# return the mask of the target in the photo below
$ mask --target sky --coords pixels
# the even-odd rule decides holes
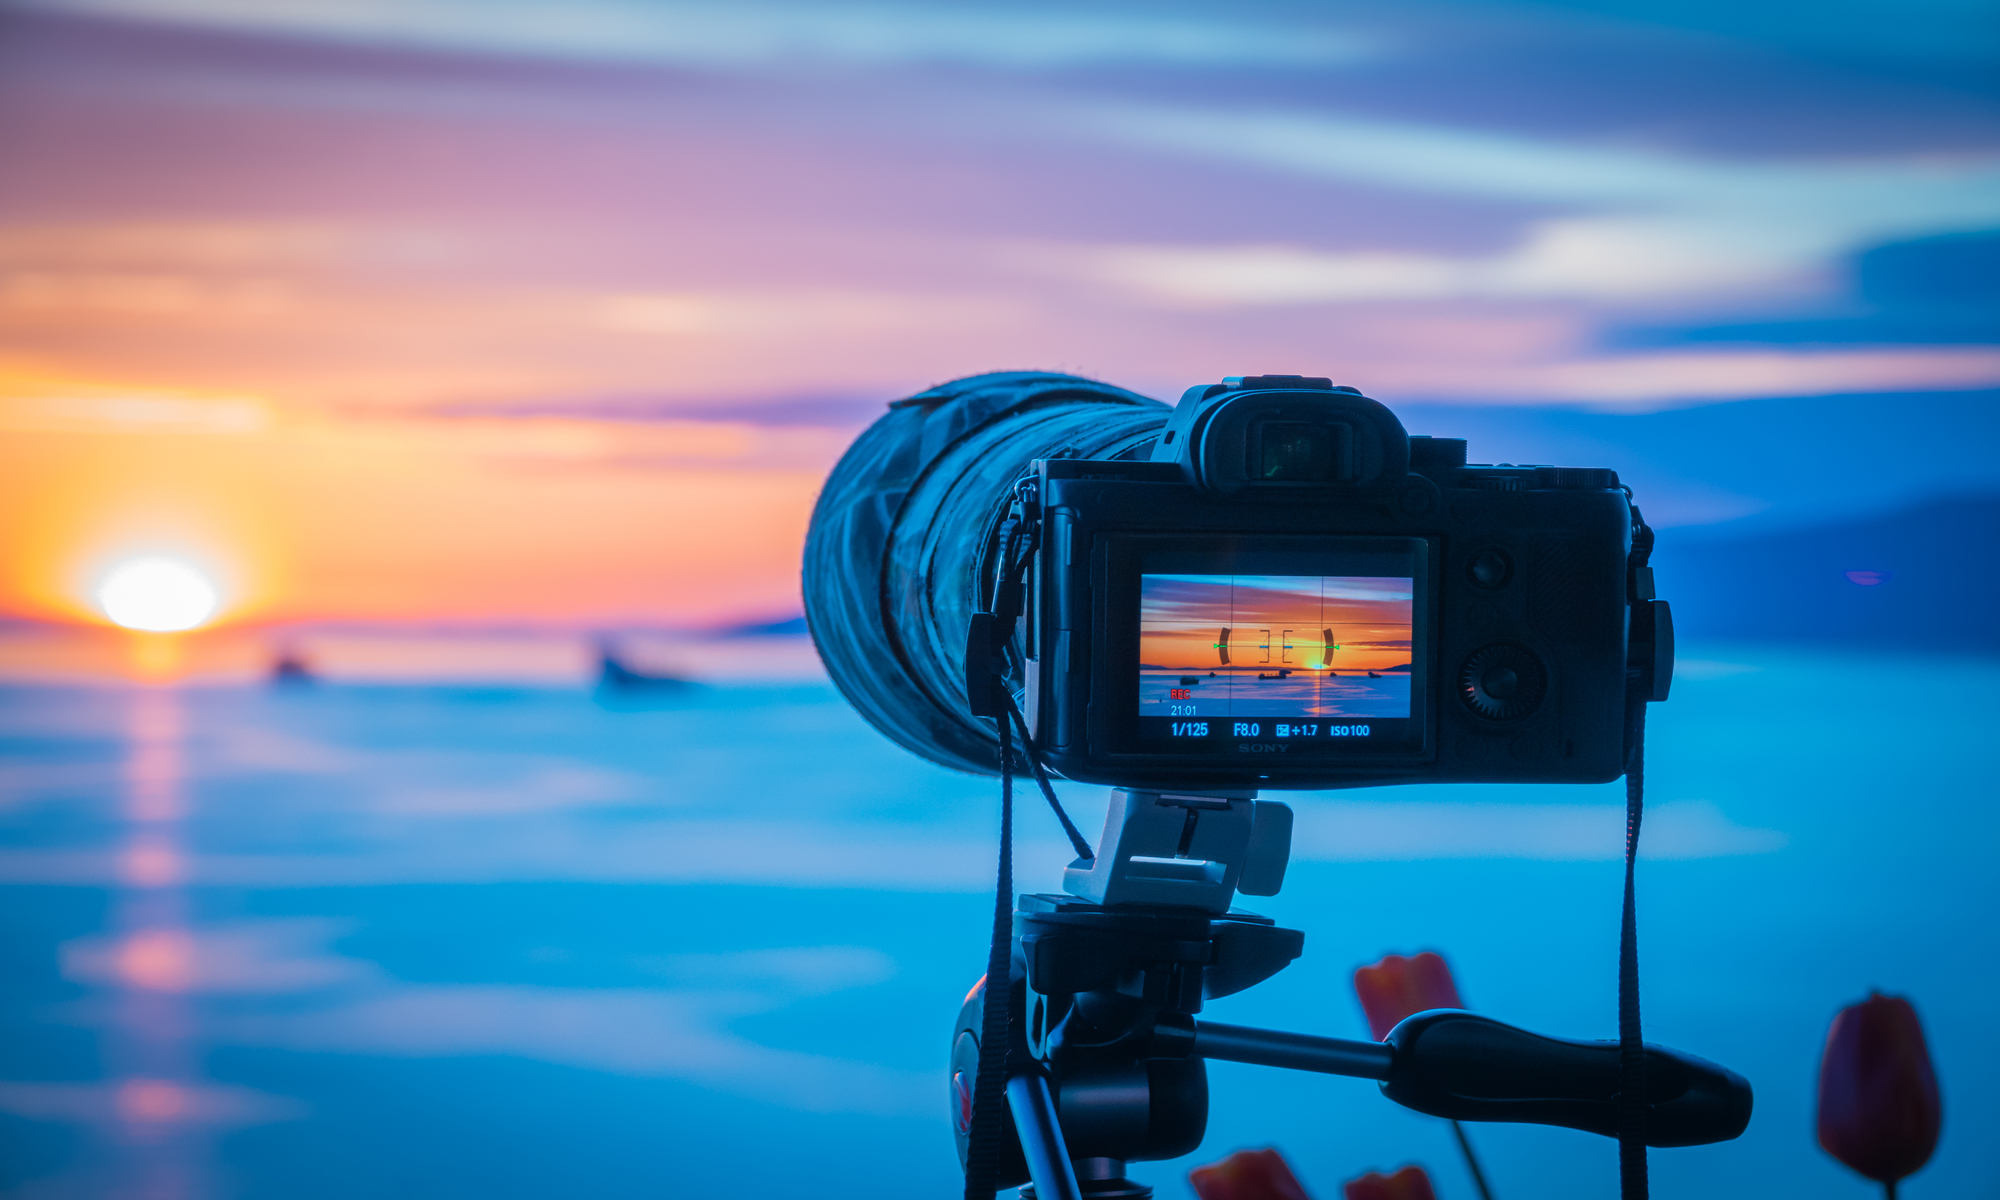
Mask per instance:
[[[1400,408],[1633,415],[1858,396],[1971,397],[1987,423],[1999,377],[2000,21],[1984,3],[1156,4],[684,4],[628,0],[294,0],[12,0],[0,16],[0,616],[86,620],[93,583],[114,563],[144,551],[188,558],[218,580],[229,621],[703,626],[796,612],[798,554],[818,481],[884,401],[948,378],[1003,367],[1065,368],[1168,399],[1193,382],[1267,370],[1332,375]],[[1662,523],[1700,524],[1745,511],[1692,493]]]

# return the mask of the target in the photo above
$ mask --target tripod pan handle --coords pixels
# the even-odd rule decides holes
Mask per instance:
[[[1409,1016],[1388,1035],[1395,1061],[1382,1086],[1385,1096],[1417,1111],[1458,1120],[1521,1122],[1560,1126],[1616,1137],[1619,1123],[1620,1047],[1616,1041],[1575,1041],[1541,1036],[1460,1010],[1434,1010]],[[1690,1146],[1734,1139],[1746,1129],[1753,1108],[1750,1084],[1737,1073],[1683,1052],[1646,1045],[1647,1144],[1655,1147]]]

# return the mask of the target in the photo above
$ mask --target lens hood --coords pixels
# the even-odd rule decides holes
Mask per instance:
[[[814,508],[802,567],[805,610],[815,645],[835,684],[871,724],[899,745],[935,763],[977,774],[998,774],[998,742],[991,722],[970,716],[964,691],[964,651],[971,614],[980,609],[998,568],[995,542],[1013,487],[1037,458],[1144,459],[1172,410],[1158,400],[1079,377],[1043,372],[1001,372],[959,379],[891,403],[889,411],[862,434],[834,468]],[[1006,684],[1019,695],[1023,686],[1017,654],[1010,656]]]

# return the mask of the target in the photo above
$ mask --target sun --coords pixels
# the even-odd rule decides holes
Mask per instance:
[[[131,629],[158,632],[172,632],[192,629],[211,619],[219,607],[219,594],[214,584],[192,565],[173,558],[151,557],[125,561],[111,570],[95,593],[102,612],[115,624]]]

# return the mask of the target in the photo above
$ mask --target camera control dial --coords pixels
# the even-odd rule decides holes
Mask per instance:
[[[1546,690],[1547,674],[1540,660],[1525,647],[1509,643],[1496,643],[1477,650],[1466,659],[1460,670],[1458,682],[1460,695],[1474,713],[1491,721],[1510,721],[1527,716],[1538,707]]]

